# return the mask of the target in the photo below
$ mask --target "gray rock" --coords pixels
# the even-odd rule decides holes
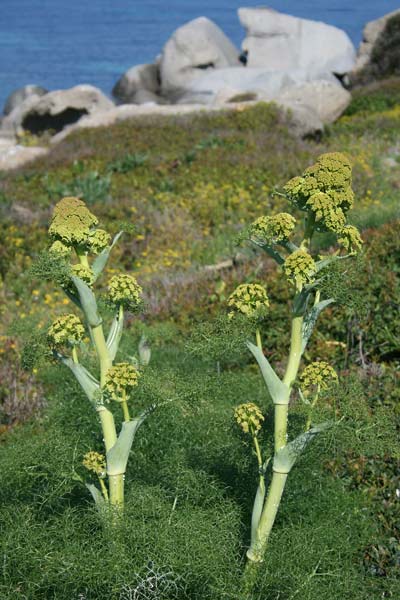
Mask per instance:
[[[38,147],[26,147],[9,143],[3,140],[0,140],[0,171],[6,171],[18,168],[42,156],[45,156],[48,152],[48,148]]]
[[[304,70],[274,71],[261,68],[251,68],[234,67],[230,68],[219,69],[205,74],[201,77],[189,83],[188,87],[178,100],[178,104],[189,104],[193,103],[208,104],[224,102],[237,95],[244,94],[255,94],[258,99],[273,100],[279,97],[283,91],[296,85],[312,80],[310,73]],[[334,87],[342,88],[340,84],[334,76],[328,73],[323,77]]]
[[[312,110],[322,123],[327,124],[334,122],[344,111],[351,101],[351,94],[343,88],[328,81],[322,81],[320,80],[301,83],[287,89],[282,92],[277,99],[277,102],[285,106],[298,107],[302,106]]]
[[[51,92],[39,98],[35,96],[30,96],[25,100],[3,119],[0,129],[0,137],[11,137],[21,133],[25,130],[38,135],[48,130],[61,131],[65,126],[78,121],[83,115],[90,115],[99,111],[109,110],[115,106],[101,91],[90,85],[79,85],[69,89]]]
[[[160,93],[160,82],[159,69],[156,64],[140,64],[132,67],[121,77],[112,90],[112,94],[116,99],[122,103],[136,103],[134,99],[135,94],[140,91],[143,90],[156,94]]]
[[[148,90],[143,89],[139,89],[132,97],[131,103],[139,105],[147,104],[151,104],[162,105],[168,104],[167,100],[159,95],[152,92]]]
[[[289,102],[283,102],[278,105],[286,111],[289,129],[293,136],[303,138],[309,136],[320,136],[325,128],[323,123],[315,111],[311,108],[307,106]]]
[[[363,30],[363,38],[357,53],[357,57],[354,69],[355,73],[360,71],[370,63],[371,56],[376,42],[381,34],[385,29],[388,20],[392,17],[400,14],[400,9],[398,9],[381,17],[378,19],[367,23]]]
[[[204,75],[205,72],[227,67],[240,66],[239,57],[239,52],[225,35],[220,28],[207,18],[201,17],[189,22],[177,29],[164,46],[160,61],[160,73],[162,94],[174,101],[191,82]]]
[[[281,13],[268,8],[240,8],[238,12],[241,24],[245,27],[247,34],[242,46],[243,50],[247,53],[247,67],[262,67],[273,70],[281,70],[304,69],[315,75],[322,73],[329,72],[341,75],[352,70],[355,60],[355,49],[350,39],[344,31],[321,22],[303,19]]]
[[[3,115],[8,115],[27,98],[31,96],[35,96],[40,97],[48,93],[48,90],[40,86],[34,85],[27,85],[14,91],[9,95],[5,103],[3,111]]]

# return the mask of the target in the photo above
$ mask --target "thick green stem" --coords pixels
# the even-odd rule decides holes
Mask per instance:
[[[124,420],[125,422],[129,422],[130,421],[130,417],[127,401],[125,400],[121,402],[123,413]]]
[[[256,330],[256,342],[258,347],[262,352],[262,343],[260,330],[258,327]]]
[[[103,329],[102,324],[95,327],[91,327],[91,334],[93,342],[94,343],[99,360],[100,366],[100,384],[102,388],[104,385],[107,372],[112,365],[112,362],[107,347]]]
[[[116,429],[113,414],[105,406],[101,405],[97,409],[98,414],[100,419],[102,428],[103,436],[106,452],[107,452],[113,447],[116,442],[117,438]]]
[[[72,351],[72,358],[74,363],[77,364],[79,363],[78,355],[76,346],[73,346]]]
[[[287,428],[288,404],[291,390],[297,376],[302,354],[302,336],[303,316],[295,314],[292,320],[291,331],[291,340],[288,361],[283,381],[288,389],[287,404],[275,404],[275,453],[277,452],[287,444]],[[255,538],[247,553],[248,561],[255,562],[261,562],[269,536],[273,526],[287,479],[287,473],[282,473],[274,471],[268,493],[260,518]]]
[[[124,474],[119,474],[117,475],[108,475],[109,485],[109,489],[110,503],[114,508],[122,509],[124,504]]]
[[[286,482],[287,474],[274,472],[272,478],[267,498],[259,522],[257,540],[247,552],[247,556],[250,561],[257,562],[262,562],[266,544],[274,523]]]

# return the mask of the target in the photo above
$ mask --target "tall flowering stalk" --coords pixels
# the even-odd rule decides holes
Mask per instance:
[[[294,233],[299,224],[293,215],[286,213],[260,217],[250,226],[248,238],[250,242],[263,250],[277,262],[293,291],[290,347],[283,378],[279,377],[263,353],[259,330],[256,328],[257,346],[248,341],[248,347],[257,362],[266,385],[268,395],[274,404],[274,454],[272,462],[272,475],[267,492],[266,473],[269,460],[264,456],[257,438],[263,422],[262,410],[253,403],[243,404],[236,408],[235,415],[236,420],[245,433],[252,437],[259,468],[259,483],[254,503],[251,528],[251,542],[247,554],[247,575],[253,571],[255,565],[262,562],[270,533],[274,523],[288,476],[297,458],[315,435],[331,424],[327,423],[317,424],[313,423],[313,409],[318,401],[320,392],[337,382],[337,375],[328,363],[321,361],[310,364],[299,374],[302,357],[319,315],[324,309],[335,301],[334,297],[326,298],[321,297],[321,285],[324,280],[324,270],[335,261],[353,256],[360,250],[362,243],[358,230],[346,222],[346,214],[353,204],[353,192],[351,186],[351,166],[347,158],[340,153],[330,153],[323,155],[299,177],[290,180],[284,187],[284,194],[292,205],[304,213],[301,235]],[[238,287],[229,298],[230,318],[235,310],[252,318],[260,317],[269,307],[267,292],[259,285],[246,284]],[[303,433],[293,440],[288,441],[288,417],[290,397],[295,386],[299,386],[299,395],[308,408],[308,416]],[[312,251],[312,238],[316,233],[331,231],[345,252],[317,258]],[[294,239],[301,240],[298,246]]]
[[[93,287],[107,263],[111,250],[121,236],[121,232],[111,242],[111,236],[105,230],[97,228],[98,221],[81,199],[66,196],[55,206],[49,230],[52,241],[49,251],[51,255],[65,262],[67,266],[61,284],[65,292],[82,313],[83,322],[74,314],[68,314],[57,318],[49,328],[47,336],[54,357],[70,369],[78,381],[97,414],[102,430],[104,445],[104,454],[91,451],[84,456],[83,465],[97,476],[99,487],[91,483],[86,484],[96,503],[122,509],[124,500],[124,477],[131,447],[137,430],[148,414],[149,410],[137,416],[130,416],[129,402],[140,379],[140,371],[136,365],[125,362],[114,364],[123,330],[125,310],[136,311],[141,302],[142,289],[133,276],[122,274],[113,276],[108,284],[108,303],[114,307],[115,315],[106,337],[103,320],[99,312]],[[82,341],[86,333],[97,355],[98,371],[95,377],[81,362]],[[123,420],[121,431],[117,433],[112,404],[121,406]],[[147,364],[150,357],[148,347],[142,354],[142,364]]]

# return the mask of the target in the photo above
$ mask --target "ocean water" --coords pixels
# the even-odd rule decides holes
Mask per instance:
[[[258,2],[234,2],[230,0],[116,0],[1,0],[0,25],[0,111],[10,91],[29,83],[39,84],[51,90],[70,87],[79,83],[89,83],[98,87],[108,94],[121,74],[135,64],[152,61],[161,51],[164,44],[176,28],[188,21],[199,16],[206,16],[215,21],[238,47],[245,36],[237,16],[237,8],[241,6],[257,6]],[[271,0],[267,5],[283,12],[332,24],[345,30],[357,46],[360,41],[364,24],[400,7],[397,0],[352,0],[317,0],[313,1]]]

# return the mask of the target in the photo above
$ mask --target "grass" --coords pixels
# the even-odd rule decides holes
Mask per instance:
[[[245,324],[230,325],[222,316],[227,295],[242,281],[263,281],[267,285],[274,316],[261,330],[267,355],[280,369],[287,344],[288,295],[272,264],[234,242],[243,226],[256,216],[283,209],[281,198],[272,193],[324,151],[341,150],[352,156],[357,203],[351,218],[364,229],[365,254],[353,267],[345,265],[349,285],[339,293],[341,304],[324,315],[309,350],[310,357],[332,362],[342,377],[338,394],[322,403],[320,419],[334,418],[338,425],[313,443],[292,473],[254,592],[254,600],[361,600],[398,597],[398,505],[395,500],[399,416],[399,243],[398,168],[388,167],[383,158],[396,158],[400,135],[399,82],[394,80],[355,92],[348,114],[329,129],[321,141],[294,139],[283,117],[273,105],[261,105],[243,112],[187,118],[151,119],[72,134],[45,159],[17,172],[1,174],[0,312],[6,335],[0,338],[0,357],[12,383],[19,376],[22,382],[11,406],[5,385],[0,386],[0,401],[3,407],[0,441],[1,598],[76,600],[238,600],[257,466],[247,441],[234,424],[233,408],[242,401],[259,402],[267,419],[262,444],[271,448],[272,408],[243,342],[250,334]],[[170,400],[148,419],[135,440],[126,480],[127,512],[124,525],[110,534],[78,477],[85,477],[81,463],[84,452],[101,448],[94,416],[77,386],[62,367],[44,362],[40,336],[54,316],[69,310],[64,297],[50,285],[34,281],[25,274],[43,246],[51,207],[65,192],[83,194],[106,228],[117,231],[121,220],[135,226],[115,255],[107,276],[122,268],[136,273],[147,292],[145,314],[129,320],[129,329],[118,358],[123,360],[135,353],[142,332],[150,339],[152,359],[135,401],[135,412],[154,401]],[[294,403],[290,435],[294,437],[306,419],[301,407]],[[339,273],[333,271],[326,285],[337,291]],[[233,258],[231,267],[203,268]],[[31,371],[21,376],[20,358]],[[320,243],[326,248],[331,243],[328,236]]]

